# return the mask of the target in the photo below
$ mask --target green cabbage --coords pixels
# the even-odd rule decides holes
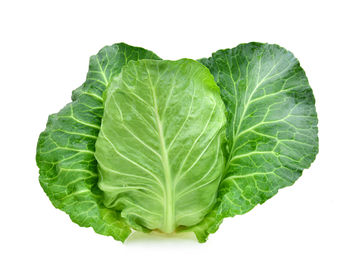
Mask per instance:
[[[241,44],[237,48],[216,51],[211,58],[198,60],[184,59],[176,61],[162,60],[150,51],[121,43],[105,47],[95,56],[91,57],[86,82],[72,93],[72,101],[56,114],[50,115],[45,132],[40,135],[37,148],[37,163],[40,174],[39,181],[54,206],[66,212],[76,224],[86,227],[92,227],[96,232],[123,241],[129,236],[132,230],[147,232],[155,230],[167,233],[193,231],[200,242],[205,242],[209,234],[215,232],[224,218],[245,213],[275,195],[279,189],[293,184],[302,173],[314,160],[318,151],[317,120],[314,97],[305,74],[296,58],[288,51],[276,45],[256,43]]]

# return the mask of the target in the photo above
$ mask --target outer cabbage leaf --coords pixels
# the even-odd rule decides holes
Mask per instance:
[[[116,239],[123,241],[131,233],[130,229],[115,211],[105,208],[102,202],[102,193],[97,186],[97,163],[94,156],[95,144],[100,127],[103,110],[102,94],[114,76],[120,73],[122,66],[131,60],[136,60],[145,58],[158,59],[155,54],[144,49],[130,46],[120,43],[111,46],[107,46],[100,50],[98,54],[90,58],[90,63],[86,81],[83,85],[74,91],[72,97],[73,102],[68,104],[56,114],[50,115],[46,129],[40,136],[37,147],[37,164],[40,170],[40,183],[46,193],[55,207],[65,211],[75,223],[85,227],[92,227],[98,233],[112,236]]]
[[[212,208],[216,201],[218,187],[221,180],[225,163],[222,150],[226,121],[224,105],[220,97],[219,89],[208,69],[196,61],[185,59],[177,61],[141,60],[128,63],[123,69],[120,75],[114,79],[107,91],[101,128],[96,144],[96,156],[100,177],[98,186],[104,193],[104,203],[106,207],[119,211],[129,225],[138,230],[159,230],[166,233],[172,233],[179,227],[186,227],[198,224]]]
[[[217,205],[204,221],[191,229],[196,233],[198,239],[203,243],[209,234],[216,231],[223,218],[245,213],[249,211],[255,206],[263,203],[277,193],[279,189],[291,185],[301,176],[303,169],[308,168],[318,152],[317,117],[314,97],[306,76],[298,61],[290,52],[279,46],[259,43],[240,44],[237,48],[216,51],[210,59],[203,59],[199,61],[209,68],[221,90],[221,95],[226,107],[228,119],[226,133],[228,141],[227,149],[228,157],[223,181],[220,185]]]

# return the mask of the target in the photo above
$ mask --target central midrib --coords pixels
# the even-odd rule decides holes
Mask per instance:
[[[162,164],[164,171],[165,183],[164,206],[164,219],[163,226],[161,230],[166,233],[170,233],[174,232],[175,228],[175,213],[174,196],[174,192],[171,174],[169,163],[168,155],[165,142],[162,124],[159,115],[157,101],[154,87],[151,81],[151,78],[149,77],[151,87],[153,96],[154,105],[154,109],[159,136],[161,151],[161,158]],[[149,73],[148,74],[150,77]]]
[[[161,151],[162,163],[164,171],[165,181],[165,193],[164,200],[165,198],[164,213],[164,232],[168,233],[172,233],[175,229],[175,217],[174,196],[173,187],[170,169],[168,155],[165,145],[165,143],[162,126],[158,114],[156,118],[159,131],[159,135],[161,146]]]

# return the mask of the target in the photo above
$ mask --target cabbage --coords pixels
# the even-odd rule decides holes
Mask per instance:
[[[187,58],[175,61],[162,60],[150,51],[121,43],[105,47],[95,56],[91,57],[87,78],[83,85],[73,91],[72,101],[56,114],[50,115],[45,131],[40,135],[37,147],[37,163],[40,174],[39,181],[54,206],[66,212],[74,222],[84,227],[92,227],[97,233],[110,236],[123,242],[133,230],[146,232],[157,231],[168,233],[190,231],[195,233],[199,242],[205,242],[209,234],[215,232],[224,218],[245,213],[275,195],[279,189],[293,184],[314,160],[318,151],[317,118],[313,94],[305,74],[298,61],[290,52],[276,45],[256,43],[243,44],[233,49],[219,50],[209,58],[196,61]]]

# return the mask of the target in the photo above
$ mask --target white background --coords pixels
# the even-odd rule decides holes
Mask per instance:
[[[239,266],[350,266],[350,173],[349,119],[350,75],[349,8],[344,1],[219,1],[103,1],[0,1],[0,71],[1,165],[0,220],[0,266]],[[134,236],[124,244],[94,233],[92,229],[81,228],[70,221],[67,215],[53,207],[38,183],[38,170],[35,163],[35,151],[38,135],[45,127],[48,115],[56,112],[70,101],[71,92],[84,81],[90,56],[106,45],[121,41],[152,50],[164,59],[195,58],[208,57],[214,51],[252,41],[276,43],[292,51],[300,61],[307,74],[315,95],[319,120],[320,151],[315,162],[292,187],[283,189],[273,198],[245,215],[226,219],[216,234],[210,236],[207,243],[199,244],[191,237],[170,238]]]

